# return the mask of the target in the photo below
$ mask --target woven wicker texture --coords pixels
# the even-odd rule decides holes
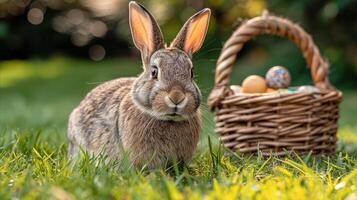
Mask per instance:
[[[330,83],[328,77],[329,64],[321,56],[311,37],[299,26],[286,19],[267,15],[254,18],[241,25],[225,43],[217,63],[215,79],[215,86],[208,99],[208,104],[211,110],[215,111],[216,131],[220,135],[220,139],[226,147],[243,152],[260,152],[264,155],[269,155],[273,153],[277,155],[283,155],[289,153],[293,150],[296,152],[331,153],[335,151],[337,139],[336,134],[338,126],[339,110],[338,106],[342,99],[342,93],[334,88]],[[261,34],[270,34],[288,38],[300,48],[311,70],[311,74],[316,87],[320,88],[320,92],[297,92],[281,94],[273,93],[256,94],[234,93],[230,88],[230,78],[237,55],[243,47],[246,42]]]

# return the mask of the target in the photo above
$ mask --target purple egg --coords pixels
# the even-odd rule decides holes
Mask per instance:
[[[265,77],[267,85],[270,88],[276,89],[287,88],[290,86],[291,81],[291,77],[289,71],[284,67],[280,66],[277,66],[270,68]]]

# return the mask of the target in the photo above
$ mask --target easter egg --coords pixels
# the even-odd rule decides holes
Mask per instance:
[[[265,76],[267,87],[275,89],[288,88],[291,82],[291,77],[289,71],[284,67],[280,66],[276,66],[269,69],[269,70],[266,74],[266,78]]]
[[[290,87],[287,89],[291,92],[298,92],[299,87]]]
[[[303,92],[319,92],[320,90],[320,89],[314,86],[311,86],[308,85],[304,86],[300,86],[298,89],[298,91]]]
[[[241,87],[237,85],[231,85],[230,88],[235,94],[238,93],[242,92],[241,91]]]
[[[267,88],[266,91],[266,93],[273,93],[277,91],[276,89],[271,88]]]
[[[266,88],[266,83],[263,77],[261,77],[256,75],[253,75],[249,76],[243,81],[242,86],[242,91],[245,93],[263,93],[265,92],[267,87]]]
[[[292,93],[298,92],[298,88],[296,87],[291,87],[287,88],[284,88],[276,90],[277,92],[277,93],[281,94]]]
[[[287,89],[280,89],[276,91],[280,94],[282,94],[290,93],[292,92]]]

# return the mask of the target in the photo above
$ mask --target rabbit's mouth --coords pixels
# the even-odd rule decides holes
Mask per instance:
[[[162,117],[163,120],[174,121],[182,121],[186,120],[186,117],[185,116],[175,112],[173,113],[164,114]]]
[[[180,116],[179,114],[175,113],[170,113],[168,114],[165,115],[171,117]]]

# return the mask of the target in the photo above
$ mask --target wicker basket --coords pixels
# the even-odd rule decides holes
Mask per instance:
[[[274,16],[264,15],[252,19],[241,25],[232,35],[224,45],[217,63],[215,78],[215,86],[208,99],[208,104],[211,110],[215,112],[216,130],[225,147],[242,152],[260,152],[264,155],[284,155],[292,152],[331,153],[335,152],[337,139],[336,134],[338,128],[339,104],[342,99],[342,93],[334,88],[330,83],[328,77],[328,63],[322,58],[318,49],[308,34],[299,26],[286,19]],[[310,69],[315,86],[319,88],[321,92],[297,92],[281,94],[273,93],[256,94],[234,93],[230,88],[230,76],[238,53],[248,41],[261,34],[270,34],[285,37],[293,41],[302,51]]]

